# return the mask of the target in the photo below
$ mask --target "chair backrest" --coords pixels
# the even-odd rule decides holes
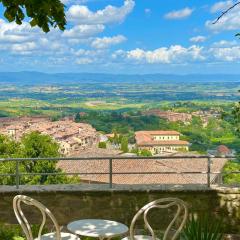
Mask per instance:
[[[175,206],[177,207],[177,210],[172,220],[168,226],[164,233],[163,240],[167,240],[167,238],[169,235],[171,229],[176,222],[180,214],[182,219],[181,223],[171,239],[171,240],[175,240],[179,235],[185,224],[188,216],[188,209],[184,201],[181,200],[176,198],[164,198],[162,199],[156,200],[150,203],[149,203],[139,210],[134,217],[131,223],[130,230],[130,240],[134,240],[135,230],[136,221],[143,215],[144,222],[146,226],[146,227],[151,234],[153,240],[157,239],[156,235],[153,230],[149,223],[148,219],[148,215],[149,211],[155,208],[158,209],[166,209]],[[160,224],[161,220],[159,220]]]
[[[41,238],[42,232],[46,222],[48,216],[51,220],[55,228],[55,240],[61,240],[61,235],[60,228],[55,218],[49,209],[39,202],[38,201],[27,196],[22,195],[18,195],[14,197],[13,202],[13,206],[14,212],[19,223],[23,230],[23,231],[26,236],[27,240],[33,240],[33,236],[30,225],[28,221],[22,212],[21,203],[23,203],[29,206],[33,206],[35,207],[41,212],[42,216],[42,222],[39,228],[38,237],[37,239],[40,240]]]

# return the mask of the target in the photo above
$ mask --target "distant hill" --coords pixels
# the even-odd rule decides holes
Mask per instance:
[[[123,82],[128,83],[126,82],[143,83],[161,82],[164,83],[173,83],[175,84],[179,82],[189,83],[212,82],[240,82],[240,75],[216,74],[210,74],[206,75],[202,74],[177,75],[171,74],[149,74],[141,75],[133,74],[135,75],[114,74],[92,73],[57,73],[51,74],[39,72],[0,72],[0,83],[9,83],[29,85],[42,84],[57,84],[82,83],[94,83]]]

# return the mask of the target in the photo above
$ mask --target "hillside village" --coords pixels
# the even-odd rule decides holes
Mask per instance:
[[[98,131],[88,123],[77,123],[74,121],[74,117],[66,117],[57,121],[51,121],[50,117],[40,116],[33,117],[0,118],[0,133],[8,136],[17,141],[21,139],[23,135],[35,131],[51,136],[60,146],[60,153],[64,156],[77,156],[82,152],[90,150],[98,155],[99,147],[104,148],[104,153],[108,154],[113,151],[117,151],[117,154],[126,153],[126,151],[121,151],[121,143],[115,143],[112,141],[114,138],[114,134],[105,134]],[[138,151],[146,151],[153,155],[162,155],[171,154],[179,152],[188,152],[191,143],[182,139],[180,132],[169,130],[159,130],[157,131],[135,131],[135,143],[133,144],[128,143],[127,147],[129,154],[135,155],[134,149],[138,149]],[[191,115],[179,113],[165,112],[165,116],[169,117],[168,121],[173,121],[178,120],[183,122],[191,119]],[[230,149],[226,149],[226,145],[208,152],[214,155],[231,155],[232,153]],[[163,118],[164,113],[153,110],[148,112],[148,114],[160,114]],[[206,117],[205,113],[199,112],[202,116]],[[101,143],[106,144],[102,147]],[[177,118],[173,118],[174,115]],[[122,137],[119,134],[118,137]]]
[[[27,118],[19,118],[14,120],[12,119],[2,122],[0,129],[0,133],[9,136],[18,142],[24,134],[32,132],[37,131],[43,134],[49,135],[59,143],[60,149],[61,154],[66,156],[80,150],[83,150],[94,146],[96,147],[99,141],[99,135],[95,129],[91,125],[83,123],[76,123],[73,121],[69,120],[51,121],[50,119],[41,117],[37,118]]]
[[[156,116],[161,118],[166,119],[171,122],[175,122],[180,121],[184,123],[184,124],[188,124],[191,122],[193,117],[199,117],[202,121],[204,126],[206,126],[211,118],[219,118],[221,114],[220,115],[220,111],[212,109],[208,110],[201,110],[190,113],[186,113],[170,111],[171,110],[166,111],[162,111],[158,109],[152,109],[142,112],[143,115],[152,116]]]

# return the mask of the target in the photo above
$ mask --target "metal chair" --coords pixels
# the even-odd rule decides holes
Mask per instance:
[[[24,195],[18,195],[14,197],[13,202],[13,207],[15,215],[25,235],[27,240],[81,240],[77,236],[72,234],[68,233],[61,232],[60,227],[57,222],[54,216],[49,209],[48,209],[42,204],[36,200]],[[38,237],[34,239],[33,236],[30,225],[28,221],[22,212],[21,203],[23,203],[29,206],[35,206],[41,212],[42,216],[42,222],[39,228]],[[46,222],[47,217],[49,217],[53,224],[55,229],[55,232],[53,232],[42,235],[42,232]]]
[[[150,203],[149,203],[143,207],[137,212],[132,221],[130,227],[130,236],[123,239],[121,240],[158,240],[160,239],[156,237],[156,235],[154,231],[150,225],[148,219],[148,214],[150,210],[155,209],[166,209],[175,206],[177,207],[177,211],[164,233],[162,240],[167,240],[169,236],[170,232],[171,229],[176,222],[181,213],[182,214],[183,214],[181,223],[180,225],[174,234],[170,239],[173,240],[177,239],[186,222],[188,215],[188,209],[184,201],[181,200],[176,198],[164,198],[162,199],[156,200]],[[149,232],[150,232],[151,236],[147,235],[135,235],[135,229],[136,221],[143,215],[145,225]],[[159,222],[161,221],[160,219]]]

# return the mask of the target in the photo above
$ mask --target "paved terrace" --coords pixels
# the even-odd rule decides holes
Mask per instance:
[[[28,195],[40,201],[47,206],[54,214],[58,220],[60,225],[65,225],[71,221],[78,219],[89,218],[101,218],[119,221],[129,225],[137,210],[147,203],[158,198],[171,197],[176,197],[186,201],[191,212],[195,214],[208,213],[224,221],[227,233],[233,233],[240,232],[240,188],[229,188],[210,184],[218,174],[222,167],[227,159],[223,158],[211,158],[200,156],[196,157],[187,155],[187,157],[183,156],[177,156],[142,159],[138,157],[129,159],[109,156],[97,160],[95,156],[90,159],[75,158],[71,159],[60,159],[59,164],[67,163],[70,168],[68,173],[81,171],[81,175],[82,183],[75,185],[19,186],[19,190],[14,186],[0,186],[0,222],[9,223],[17,223],[12,210],[12,198],[19,193]],[[82,178],[87,175],[91,177],[99,177],[99,174],[90,174],[89,170],[100,171],[100,176],[104,178],[102,182],[98,180],[100,184],[88,184],[84,183]],[[32,223],[37,223],[38,216],[29,210],[29,214],[31,215]],[[161,221],[166,220],[169,213],[161,214]],[[168,181],[163,184],[154,180],[154,184],[151,184],[153,177],[154,175],[158,181]],[[159,225],[159,217],[152,220]],[[183,176],[189,171],[190,177]],[[145,173],[150,170],[154,172],[151,174]],[[33,161],[40,161],[44,159],[33,159]],[[172,178],[178,175],[183,178]],[[129,168],[128,161],[133,167]],[[193,179],[195,174],[200,176]],[[14,158],[7,161],[16,161]],[[112,185],[107,181],[112,180]],[[123,173],[116,171],[127,171]],[[128,178],[130,183],[126,184]],[[19,172],[16,178],[20,177]],[[185,184],[179,181],[186,181]],[[132,175],[130,171],[135,171]],[[106,170],[106,174],[102,171]],[[157,171],[161,171],[160,175]]]
[[[0,222],[15,224],[17,223],[12,208],[12,200],[14,196],[20,193],[30,196],[40,201],[50,209],[56,217],[60,225],[65,225],[73,220],[91,218],[99,218],[119,221],[129,225],[137,210],[147,203],[159,198],[170,197],[178,197],[186,202],[190,211],[196,215],[205,212],[222,220],[225,225],[226,233],[240,233],[240,218],[239,214],[240,208],[240,188],[234,188],[220,187],[213,185],[209,188],[202,185],[189,185],[185,186],[175,185],[122,185],[114,186],[111,190],[108,185],[98,184],[81,184],[77,185],[26,186],[21,186],[18,190],[14,187],[0,186]],[[30,208],[26,208],[26,213],[31,216],[31,223],[39,223],[39,215]],[[169,216],[169,212],[161,212],[161,224],[165,224]],[[154,224],[159,227],[159,214],[151,220]]]

